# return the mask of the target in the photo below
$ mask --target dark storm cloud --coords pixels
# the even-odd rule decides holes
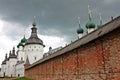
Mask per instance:
[[[120,8],[119,4],[119,0],[0,0],[0,15],[2,19],[12,23],[14,27],[14,23],[19,23],[23,25],[24,27],[28,27],[33,21],[33,16],[37,16],[37,23],[39,28],[39,33],[45,35],[59,36],[61,37],[65,36],[68,38],[68,42],[69,40],[73,40],[77,37],[76,30],[78,27],[77,17],[80,16],[81,18],[81,23],[83,27],[88,20],[87,10],[87,6],[89,3],[93,11],[93,18],[97,24],[99,23],[98,14],[100,11],[103,15],[104,22],[109,21],[111,15],[112,16],[118,16],[120,13],[119,9],[117,8]],[[109,1],[113,1],[112,3]]]

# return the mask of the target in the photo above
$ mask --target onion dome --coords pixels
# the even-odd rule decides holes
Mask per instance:
[[[34,21],[32,25],[34,26],[30,29],[32,30],[31,35],[27,40],[25,43],[25,45],[32,44],[40,44],[44,46],[43,43],[43,42],[39,37],[38,39],[37,33],[37,29],[35,21]]]
[[[86,28],[95,28],[95,24],[92,20],[92,11],[90,10],[90,6],[88,4],[88,10],[89,20],[86,24]]]
[[[84,32],[84,31],[80,26],[77,30],[78,35],[79,34]]]
[[[87,28],[95,28],[95,23],[90,20],[90,21],[87,22],[86,27]]]
[[[84,32],[85,31],[81,28],[80,21],[80,17],[78,17],[79,27],[77,30],[78,35],[79,34]]]
[[[23,39],[21,39],[21,43],[25,43],[27,40],[25,37],[25,35]]]
[[[25,35],[21,40],[21,41],[17,46],[17,47],[25,45],[22,43],[24,43],[28,40],[25,38]]]

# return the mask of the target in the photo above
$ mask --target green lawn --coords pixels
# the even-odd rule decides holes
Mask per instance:
[[[28,78],[23,77],[15,79],[18,80],[33,80]]]

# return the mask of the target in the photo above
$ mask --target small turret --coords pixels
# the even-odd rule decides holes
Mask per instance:
[[[10,58],[11,55],[11,51],[10,49],[9,56]]]
[[[25,66],[26,69],[29,65],[30,67],[30,63],[27,55],[26,61],[24,66]]]
[[[49,51],[53,50],[52,49],[51,45],[49,48]]]
[[[25,36],[21,39],[21,43],[24,43],[28,40],[25,38]]]
[[[90,10],[90,6],[88,4],[88,10],[89,20],[86,24],[86,26],[88,33],[89,33],[95,30],[95,24],[92,20],[92,11]]]
[[[9,54],[9,59],[12,58],[17,58],[17,55],[15,55],[15,48],[14,46],[11,54],[11,50]]]
[[[81,27],[80,22],[80,17],[78,17],[79,24],[79,28],[77,30],[78,38],[84,37],[83,36],[84,31]]]

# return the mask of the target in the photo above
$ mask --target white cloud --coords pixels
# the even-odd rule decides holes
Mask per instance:
[[[1,35],[7,35],[8,37],[17,38],[19,37],[17,36],[24,35],[25,26],[24,28],[23,25],[22,25],[18,23],[12,23],[3,21],[3,26]]]
[[[50,46],[53,48],[58,48],[56,47],[64,46],[66,43],[67,45],[67,43],[64,38],[55,36],[49,36],[45,35],[47,36],[43,35],[39,35],[39,39],[40,38],[43,40],[44,44],[46,47],[45,46],[44,51],[47,52]]]

